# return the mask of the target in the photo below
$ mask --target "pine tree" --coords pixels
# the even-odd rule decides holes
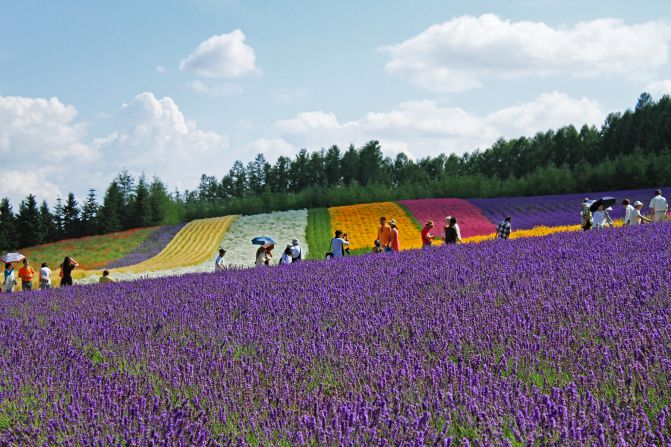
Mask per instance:
[[[46,243],[55,241],[58,237],[57,230],[54,220],[54,216],[52,214],[46,201],[43,200],[39,209],[39,215],[37,228],[39,243]]]
[[[8,198],[3,198],[0,202],[0,251],[6,252],[18,249],[18,245],[17,236],[15,231],[16,227],[15,218],[10,202]]]
[[[62,200],[59,196],[57,200],[53,215],[54,219],[55,232],[56,236],[54,240],[59,240],[65,237],[64,220],[64,210]]]
[[[96,190],[92,188],[89,191],[87,199],[82,208],[81,220],[82,228],[82,235],[93,235],[98,233],[99,226],[97,218],[98,218],[99,207],[97,203],[96,194]]]
[[[115,179],[107,189],[103,199],[103,203],[98,214],[98,223],[102,232],[107,233],[117,232],[121,230],[123,219],[122,209],[123,205],[123,197],[118,184]]]
[[[18,243],[20,247],[30,247],[35,245],[39,242],[38,235],[38,227],[39,213],[35,196],[33,194],[29,194],[25,199],[21,201],[16,219],[16,230],[18,238]]]
[[[74,193],[69,193],[64,207],[63,208],[63,225],[65,237],[68,238],[76,237],[80,236],[81,230],[80,210],[76,199]]]
[[[131,228],[148,226],[151,219],[151,213],[149,199],[149,190],[147,184],[146,178],[143,173],[140,177],[131,202],[129,207],[131,211],[129,222]]]

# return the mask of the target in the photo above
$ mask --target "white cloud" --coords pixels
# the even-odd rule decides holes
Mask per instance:
[[[243,93],[243,88],[241,85],[233,83],[213,84],[205,83],[200,80],[193,80],[186,85],[192,90],[199,93],[210,96],[219,97],[235,96]]]
[[[215,35],[200,43],[198,47],[187,57],[180,62],[180,69],[193,71],[200,76],[208,78],[234,78],[260,71],[256,66],[256,58],[254,49],[245,43],[246,38],[243,32],[238,29],[226,34]]]
[[[290,157],[296,153],[296,148],[290,143],[282,138],[277,137],[275,138],[261,138],[248,143],[245,149],[248,154],[249,154],[250,158],[256,154],[263,154],[266,159],[272,163],[280,156],[286,156]]]
[[[669,44],[671,40],[671,22],[662,19],[628,26],[621,19],[600,19],[577,23],[571,27],[551,27],[542,22],[519,22],[505,21],[491,13],[479,17],[463,16],[438,25],[434,25],[417,35],[400,43],[382,48],[391,56],[385,67],[388,72],[402,77],[421,87],[435,91],[458,92],[482,86],[483,81],[489,78],[503,79],[530,76],[563,76],[578,77],[619,76],[644,79],[667,63]]]
[[[295,118],[277,121],[275,125],[276,137],[295,150],[301,147],[316,149],[336,144],[343,148],[351,144],[360,145],[372,139],[379,140],[388,155],[403,152],[415,157],[434,156],[441,152],[459,154],[479,148],[486,148],[500,137],[511,138],[523,135],[532,136],[537,132],[566,125],[600,124],[606,115],[597,102],[585,98],[575,99],[563,93],[553,92],[540,95],[531,102],[511,106],[486,115],[477,115],[457,107],[444,107],[433,101],[411,101],[402,103],[392,110],[385,112],[370,112],[360,119],[340,123],[334,114],[321,111],[298,113]]]
[[[652,82],[646,85],[645,90],[653,96],[659,98],[665,95],[671,95],[671,80],[662,80],[660,81]]]
[[[227,149],[229,144],[228,136],[199,129],[194,121],[187,120],[172,99],[168,97],[159,99],[149,92],[139,93],[130,103],[123,105],[117,120],[117,129],[114,133],[96,140],[96,145],[105,156],[105,168],[107,172],[115,172],[124,167],[135,173],[145,172],[149,175],[156,174],[173,187],[184,188],[192,188],[198,181],[200,174],[211,171],[216,165],[227,166],[233,161],[234,157]]]

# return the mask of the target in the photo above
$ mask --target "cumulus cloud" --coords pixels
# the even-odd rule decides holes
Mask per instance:
[[[123,105],[118,115],[116,131],[104,137],[96,139],[95,144],[104,156],[107,170],[126,168],[136,173],[145,172],[149,175],[157,174],[172,186],[182,188],[192,188],[197,182],[200,174],[210,170],[218,164],[225,166],[232,162],[232,156],[227,150],[229,143],[228,136],[199,129],[194,121],[187,120],[176,104],[170,97],[158,98],[148,91],[139,94],[129,103]]]
[[[290,157],[296,152],[296,148],[292,144],[280,137],[274,138],[261,138],[253,141],[247,144],[245,150],[247,154],[249,154],[250,158],[255,154],[263,154],[266,159],[272,162],[281,156],[286,156]]]
[[[345,148],[351,143],[360,145],[372,139],[379,140],[389,155],[402,151],[414,157],[434,156],[441,152],[459,154],[479,148],[488,147],[500,137],[510,138],[524,135],[531,136],[537,132],[566,125],[600,124],[606,115],[597,102],[584,98],[574,99],[563,93],[553,92],[542,94],[532,101],[507,107],[489,114],[477,115],[457,107],[444,107],[434,101],[411,101],[402,103],[392,110],[384,112],[370,112],[360,119],[341,123],[334,114],[321,111],[299,113],[293,118],[275,122],[276,138],[295,148],[304,147],[317,148],[337,144]]]
[[[200,76],[208,78],[234,78],[259,71],[256,65],[256,58],[254,49],[245,43],[246,36],[241,30],[237,29],[229,33],[212,36],[204,41],[187,57],[182,59],[179,66],[181,70],[192,71]]]
[[[649,83],[646,87],[645,90],[655,97],[661,97],[665,95],[671,95],[671,80],[660,80],[662,81],[657,81]]]
[[[458,92],[480,87],[487,78],[505,79],[532,76],[552,76],[591,77],[616,75],[631,78],[644,78],[667,64],[669,43],[671,39],[671,21],[657,20],[628,26],[621,19],[600,19],[577,23],[571,27],[554,28],[542,22],[512,22],[491,14],[486,14],[479,17],[464,16],[430,27],[421,33],[400,43],[382,48],[391,57],[384,67],[388,72],[402,77],[419,86],[434,91]]]
[[[200,80],[193,80],[186,85],[192,90],[199,93],[210,96],[219,97],[235,96],[243,93],[243,88],[240,84],[231,83],[213,84],[205,83]]]

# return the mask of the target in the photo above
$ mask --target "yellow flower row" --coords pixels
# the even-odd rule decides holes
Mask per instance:
[[[338,230],[349,233],[350,249],[371,248],[378,236],[379,218],[384,215],[388,221],[395,219],[399,232],[400,250],[421,248],[421,235],[414,223],[398,204],[391,202],[378,202],[374,203],[333,207],[329,208],[333,233]]]
[[[567,225],[565,226],[555,226],[551,227],[543,226],[538,226],[531,229],[513,231],[510,235],[510,239],[514,239],[532,237],[539,237],[559,233],[567,232],[582,231],[581,225]],[[463,243],[477,243],[495,239],[496,235],[495,233],[491,233],[491,234],[479,236],[475,236],[463,239]],[[623,225],[622,220],[616,220],[613,226],[618,227]]]

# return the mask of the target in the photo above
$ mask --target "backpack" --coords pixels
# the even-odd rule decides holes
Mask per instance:
[[[448,243],[455,244],[457,241],[457,232],[455,227],[451,226],[447,226],[445,229],[445,242]]]

